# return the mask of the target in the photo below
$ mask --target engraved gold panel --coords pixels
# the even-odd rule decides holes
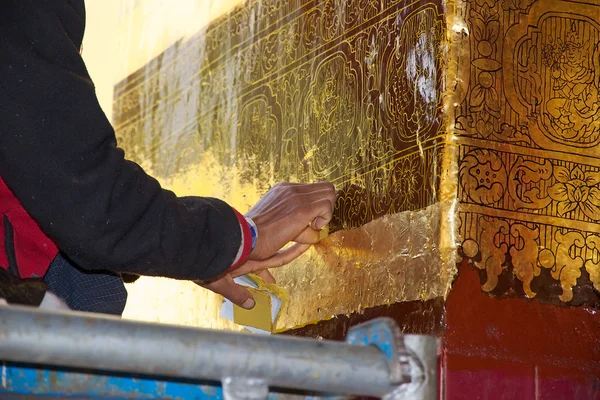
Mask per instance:
[[[445,297],[454,275],[454,243],[460,237],[461,251],[479,271],[483,290],[495,295],[524,296],[560,304],[600,306],[600,5],[597,1],[489,0],[423,1],[247,1],[193,36],[179,40],[115,87],[115,121],[119,141],[129,155],[177,193],[219,196],[244,212],[275,182],[331,180],[339,191],[331,237],[291,265],[275,272],[280,284],[288,290],[290,302],[277,323],[280,330],[373,306],[407,300]],[[190,284],[180,291],[198,291],[193,309],[211,322],[191,319],[192,324],[234,328],[217,318],[219,299]],[[144,314],[144,319],[157,319],[156,315]]]
[[[459,135],[459,210],[463,252],[481,272],[483,290],[499,295],[515,294],[557,303],[600,305],[600,254],[598,250],[600,231],[600,5],[596,2],[527,0],[470,0],[462,3],[457,14],[468,32],[468,53],[459,57],[462,97],[456,96],[456,130]]]
[[[291,265],[274,272],[280,285],[289,291],[289,301],[277,323],[277,329],[285,329],[378,305],[446,296],[454,273],[455,249],[453,220],[456,189],[452,177],[455,172],[455,146],[451,146],[443,107],[444,71],[447,43],[444,8],[439,1],[285,1],[268,0],[246,2],[190,39],[180,40],[115,87],[114,114],[119,142],[131,158],[159,178],[162,184],[182,195],[195,194],[221,197],[244,212],[276,181],[332,181],[339,192],[330,237]],[[207,310],[207,318],[216,318],[216,312]]]

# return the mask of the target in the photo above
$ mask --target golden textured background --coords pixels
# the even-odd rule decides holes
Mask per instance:
[[[258,1],[214,7],[215,2],[187,1],[182,10],[168,10],[158,1],[121,6],[119,65],[115,70],[114,120],[119,139],[127,154],[179,195],[203,195],[223,198],[244,212],[275,182],[331,180],[340,192],[332,236],[292,265],[275,272],[280,284],[289,290],[290,299],[277,328],[284,329],[381,304],[446,296],[454,273],[454,244],[460,239],[461,251],[480,272],[483,290],[496,295],[525,296],[556,303],[600,305],[600,122],[600,42],[599,4],[576,1],[490,0],[449,1],[444,7],[436,2],[304,1]],[[238,328],[217,317],[221,298],[187,282],[144,278],[131,286],[126,317],[212,327]],[[201,16],[203,9],[211,9],[214,17]]]
[[[129,155],[158,177],[162,184],[181,195],[199,194],[224,198],[244,212],[277,180],[333,180],[342,195],[335,214],[338,232],[292,266],[276,271],[280,284],[289,289],[292,299],[277,328],[287,328],[380,304],[446,295],[452,276],[454,232],[462,236],[462,251],[481,272],[483,290],[499,295],[514,294],[573,304],[594,304],[600,273],[598,194],[599,155],[598,140],[599,36],[598,5],[573,1],[481,0],[448,2],[446,9],[424,2],[350,2],[346,9],[338,2],[217,2],[187,1],[176,10],[157,1],[126,3],[112,0],[101,11],[88,3],[89,21],[84,53],[106,110],[106,82],[124,81],[116,89],[114,112],[117,131]],[[144,277],[131,287],[126,317],[211,327],[238,328],[217,317],[221,298],[190,283]],[[118,36],[117,62],[108,70],[92,48],[110,44],[96,15],[119,9]],[[454,201],[460,200],[458,220],[453,220]],[[426,68],[429,54],[436,68]],[[443,104],[442,93],[447,87],[449,96]]]
[[[442,185],[440,180],[455,173],[454,148],[449,139],[443,106],[446,35],[444,9],[434,2],[304,1],[249,1],[198,30],[198,34],[172,40],[158,52],[147,52],[153,57],[116,86],[113,118],[120,144],[130,157],[179,195],[195,194],[223,198],[243,213],[276,181],[333,181],[340,194],[332,227],[336,232],[293,264],[274,272],[279,284],[288,290],[290,301],[278,322],[277,329],[287,329],[376,305],[446,296],[454,273],[454,220],[455,184]],[[143,278],[131,287],[126,317],[217,327],[233,327],[218,318],[219,298],[187,283]],[[144,32],[147,28],[143,20],[131,29]]]

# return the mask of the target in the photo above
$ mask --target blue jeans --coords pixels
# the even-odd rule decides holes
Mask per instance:
[[[123,280],[119,274],[106,271],[89,271],[80,269],[60,254],[51,263],[44,279],[49,291],[62,299],[72,310],[116,315],[120,316],[123,312],[127,298],[127,292]]]

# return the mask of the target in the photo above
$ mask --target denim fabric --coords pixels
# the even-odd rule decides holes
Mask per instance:
[[[49,291],[65,301],[72,310],[118,315],[122,315],[127,299],[127,292],[123,280],[120,275],[105,271],[97,271],[93,272],[80,269],[60,254],[51,263],[44,279]]]

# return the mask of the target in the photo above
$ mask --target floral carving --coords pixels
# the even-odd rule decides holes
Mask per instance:
[[[600,9],[596,2],[517,0],[468,0],[466,12],[460,12],[456,29],[464,19],[468,23],[469,49],[464,48],[465,37],[456,35],[457,75],[454,128],[461,142],[459,165],[459,194],[461,214],[460,234],[464,239],[461,252],[488,276],[482,289],[496,295],[525,296],[551,302],[567,302],[575,306],[600,304],[600,161],[600,25],[595,17]],[[481,164],[490,170],[502,166],[506,173],[489,182],[481,180],[479,174],[487,171]],[[561,291],[556,292],[553,280],[560,283]]]
[[[531,284],[535,277],[539,277],[543,268],[549,270],[551,277],[560,283],[562,292],[557,298],[563,302],[573,301],[573,290],[582,274],[582,268],[586,269],[595,289],[600,289],[600,236],[581,232],[556,229],[549,240],[540,235],[542,226],[537,224],[532,225],[481,215],[477,220],[477,229],[470,229],[462,245],[463,256],[470,258],[474,266],[486,272],[486,282],[481,286],[484,291],[491,292],[497,288],[500,274],[510,267],[514,275],[522,284],[526,297],[534,298],[538,294],[532,290]],[[549,229],[547,225],[544,230]]]
[[[481,204],[488,205],[498,202],[503,196],[506,188],[507,180],[507,176],[504,164],[497,154],[488,150],[481,149],[477,149],[468,153],[464,158],[461,163],[459,175],[461,186],[470,199],[475,202]]]
[[[596,235],[589,235],[586,239],[586,245],[589,250],[595,255],[586,261],[585,267],[589,274],[591,282],[593,282],[594,286],[596,290],[600,291],[600,236]]]
[[[502,3],[502,8],[505,10],[515,10],[526,11],[536,0],[503,0]]]
[[[413,208],[416,203],[415,199],[422,190],[423,175],[422,168],[422,159],[419,157],[409,157],[396,164],[390,190],[390,196],[396,200],[397,212],[405,211]]]
[[[526,160],[522,157],[518,157],[516,161],[511,168],[509,176],[509,192],[514,203],[516,209],[522,209],[526,208],[533,209],[538,209],[543,208],[550,204],[551,200],[548,196],[540,196],[540,188],[531,185],[547,180],[551,177],[553,168],[552,164],[548,160],[544,160],[542,163]]]
[[[438,114],[439,100],[442,94],[441,85],[443,76],[438,73],[439,63],[438,50],[441,45],[442,27],[436,20],[434,10],[427,10],[404,22],[395,41],[394,51],[384,61],[383,71],[386,76],[386,90],[382,93],[383,102],[386,106],[384,111],[399,139],[408,142],[416,139],[415,133],[420,131],[427,130],[435,121]],[[373,68],[371,61],[374,57],[369,57],[369,68]]]
[[[495,6],[497,0],[476,0],[477,5],[480,6],[485,6],[490,7],[490,8]]]
[[[537,227],[533,229],[519,223],[511,225],[510,233],[514,238],[519,239],[516,245],[511,246],[509,252],[511,256],[511,260],[513,267],[513,271],[519,280],[523,282],[523,288],[527,296],[531,298],[535,297],[536,293],[532,291],[531,286],[532,281],[535,276],[539,276],[541,269],[537,264],[537,251],[538,245],[537,241],[539,234]]]
[[[473,10],[470,19],[473,35],[477,43],[476,48],[480,57],[473,59],[471,64],[479,70],[477,77],[477,84],[472,88],[469,100],[470,112],[477,113],[476,124],[477,131],[485,137],[489,136],[494,130],[494,125],[490,119],[492,116],[495,120],[500,118],[500,97],[495,85],[495,79],[492,73],[501,69],[501,64],[493,58],[493,55],[499,35],[500,25],[498,13],[486,2],[479,11]]]
[[[486,269],[487,281],[483,284],[482,289],[486,291],[491,291],[497,286],[498,280],[498,276],[502,273],[508,247],[507,243],[497,240],[497,235],[505,235],[509,233],[509,224],[505,221],[500,220],[496,218],[479,217],[479,225],[482,229],[480,237],[480,244],[479,248],[481,252],[481,262],[474,262],[478,269]]]
[[[580,210],[587,217],[592,220],[600,220],[600,189],[598,186],[600,182],[600,172],[583,171],[578,165],[570,171],[566,168],[562,166],[555,166],[553,175],[558,182],[548,189],[548,194],[553,200],[558,201],[558,215],[563,216],[576,210]]]
[[[517,130],[515,127],[506,123],[503,123],[500,128],[500,132],[494,133],[494,137],[498,140],[507,142],[508,143],[517,143],[531,145],[531,140],[527,133],[522,131]]]
[[[287,60],[293,60],[298,48],[300,45],[300,36],[298,23],[293,23],[288,26],[284,26],[279,33],[279,40],[280,52],[283,57]]]
[[[499,36],[500,23],[498,13],[486,5],[484,5],[480,11],[473,11],[471,18],[471,22],[473,30],[473,35],[476,41],[478,42],[477,47],[478,52],[484,57],[490,57],[493,52],[494,46]]]
[[[478,79],[478,84],[472,89],[470,100],[470,108],[471,112],[481,112],[480,116],[481,118],[477,123],[477,130],[482,134],[488,136],[490,131],[493,130],[493,126],[489,121],[489,117],[490,115],[496,118],[500,118],[500,102],[498,92],[493,86],[493,77],[488,71],[479,72]]]
[[[565,234],[557,231],[555,235],[556,240],[559,244],[556,250],[555,264],[551,268],[551,273],[553,278],[560,281],[563,293],[559,297],[561,301],[566,302],[570,301],[574,295],[572,289],[576,284],[577,280],[581,275],[581,268],[584,264],[583,258],[576,255],[575,248],[585,248],[585,240],[582,234],[578,232],[569,232]]]

